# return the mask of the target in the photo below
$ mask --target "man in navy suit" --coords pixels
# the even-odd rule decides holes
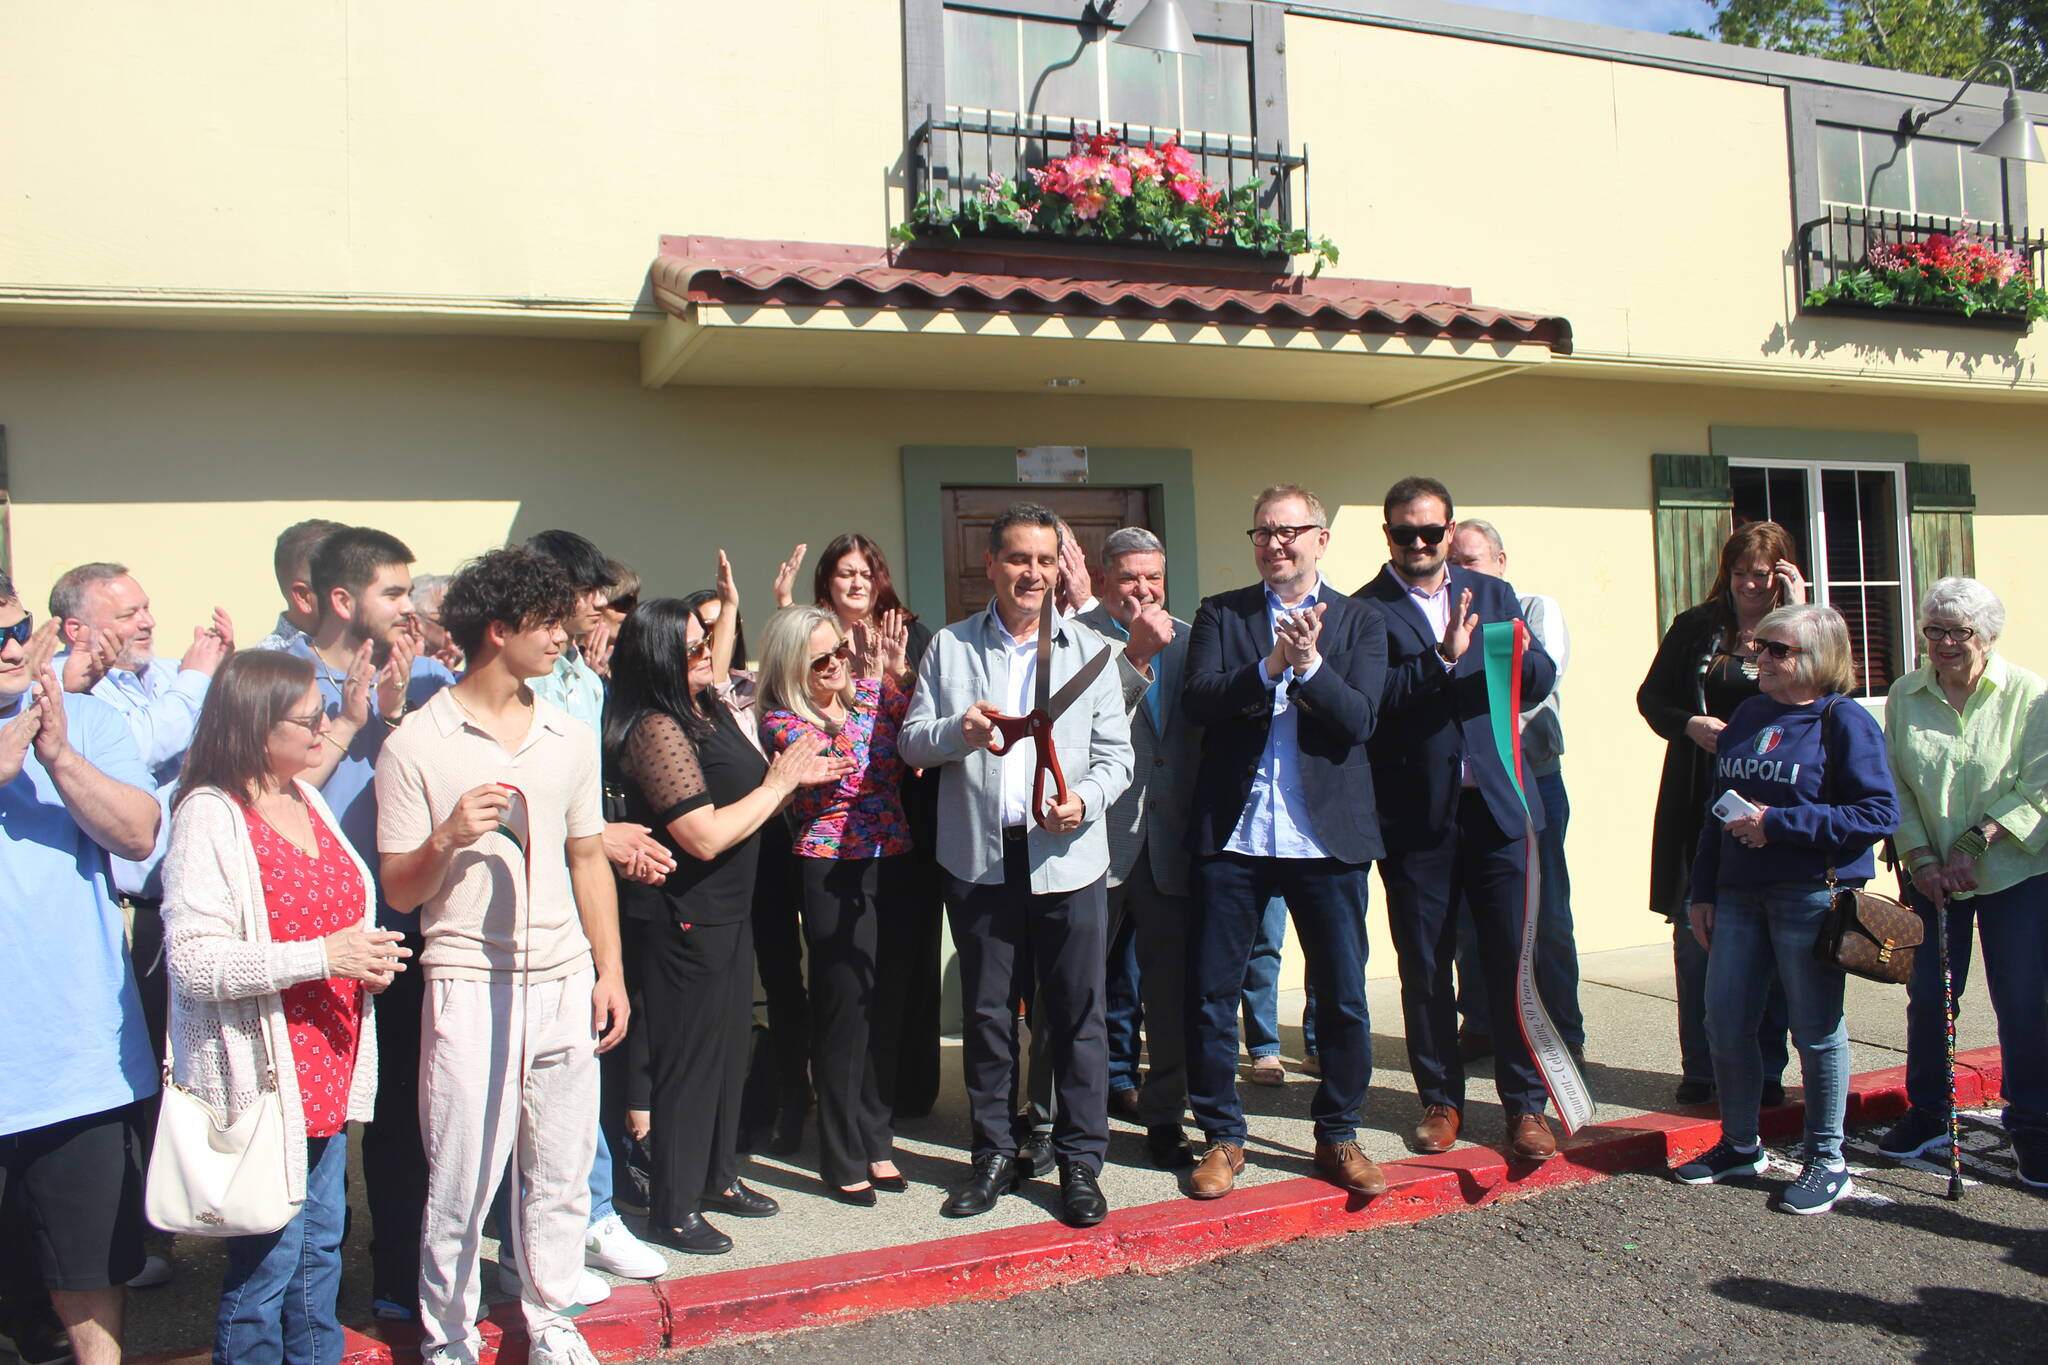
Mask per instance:
[[[1238,1046],[1236,1016],[1248,961],[1267,900],[1283,894],[1293,913],[1317,999],[1316,1021],[1323,1078],[1312,1101],[1316,1169],[1343,1189],[1367,1197],[1384,1191],[1385,1178],[1354,1140],[1371,1073],[1371,1045],[1364,985],[1368,864],[1383,853],[1365,744],[1373,733],[1384,673],[1385,627],[1378,610],[1331,589],[1316,567],[1330,541],[1323,505],[1307,489],[1280,484],[1256,499],[1250,536],[1261,583],[1204,600],[1193,625],[1181,697],[1186,719],[1205,728],[1187,843],[1196,860],[1188,939],[1188,1091],[1193,1116],[1209,1144],[1188,1186],[1196,1199],[1224,1196],[1243,1168],[1247,1130],[1236,1088]]]
[[[1447,565],[1454,525],[1451,493],[1435,479],[1411,477],[1394,484],[1383,505],[1390,562],[1356,596],[1379,607],[1386,623],[1387,673],[1379,726],[1369,747],[1375,780],[1391,804],[1381,822],[1386,845],[1381,871],[1398,958],[1411,1067],[1425,1111],[1409,1145],[1422,1154],[1444,1152],[1458,1139],[1465,1096],[1452,977],[1461,896],[1474,917],[1486,990],[1495,1020],[1516,1020],[1515,980],[1523,913],[1526,860],[1524,809],[1495,746],[1481,650],[1473,648],[1481,623],[1521,620],[1517,596],[1505,580]],[[1526,1160],[1548,1159],[1558,1148],[1544,1113],[1548,1093],[1519,1031],[1504,1026],[1496,1030],[1496,1084],[1513,1153]],[[1522,662],[1520,703],[1525,709],[1546,697],[1555,683],[1554,663],[1533,639]],[[1540,830],[1543,807],[1530,811]]]

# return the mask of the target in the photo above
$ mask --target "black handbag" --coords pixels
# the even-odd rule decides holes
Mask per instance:
[[[1867,889],[1838,886],[1832,865],[1825,875],[1832,894],[1828,910],[1812,952],[1819,962],[1860,978],[1886,984],[1905,984],[1911,976],[1916,950],[1924,941],[1925,927],[1920,914],[1898,901]],[[1826,707],[1821,718],[1824,763],[1824,786],[1831,797],[1835,767],[1828,737],[1839,696]]]

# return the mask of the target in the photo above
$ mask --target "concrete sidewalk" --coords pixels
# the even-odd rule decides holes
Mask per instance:
[[[1045,1179],[980,1218],[963,1223],[938,1216],[943,1188],[964,1174],[965,1100],[960,1088],[957,1043],[949,1040],[945,1094],[932,1117],[908,1126],[899,1137],[900,1165],[913,1184],[909,1194],[885,1195],[874,1209],[847,1208],[822,1195],[815,1174],[815,1130],[807,1131],[804,1151],[789,1159],[754,1158],[744,1178],[783,1201],[783,1212],[773,1220],[721,1222],[737,1243],[733,1254],[712,1258],[671,1257],[671,1276],[687,1278],[898,1247],[1041,1226],[1051,1220],[1057,1189]],[[1672,1109],[1678,1062],[1669,949],[1654,947],[1583,956],[1581,999],[1589,1030],[1587,1080],[1597,1102],[1596,1123],[1615,1126]],[[1117,1123],[1102,1185],[1115,1211],[1145,1210],[1147,1223],[1197,1210],[1219,1217],[1254,1212],[1251,1188],[1309,1175],[1313,1141],[1307,1113],[1314,1078],[1296,1074],[1285,1087],[1240,1086],[1252,1130],[1241,1194],[1216,1204],[1198,1205],[1183,1198],[1179,1176],[1152,1168],[1139,1129]],[[218,1243],[179,1238],[176,1281],[164,1288],[130,1294],[130,1354],[198,1349],[208,1342],[222,1264]],[[1408,1156],[1401,1139],[1419,1112],[1405,1064],[1398,983],[1386,978],[1368,983],[1377,1067],[1360,1138],[1369,1156],[1384,1163]],[[1904,990],[1850,980],[1851,1072],[1868,1073],[1904,1064]],[[364,1244],[367,1228],[357,1181],[357,1205],[340,1308],[342,1322],[363,1324],[370,1318]],[[1491,1092],[1490,1063],[1481,1062],[1470,1080],[1465,1132],[1477,1144],[1499,1145],[1503,1118]],[[1996,1043],[1988,999],[1979,981],[1966,994],[1958,1028],[1958,1049],[1982,1048]],[[1288,1056],[1299,1057],[1300,994],[1283,994],[1281,1009]],[[1796,1063],[1786,1082],[1797,1099]],[[1696,1118],[1713,1114],[1709,1106],[1684,1112]],[[1103,1232],[1122,1222],[1114,1212]],[[1473,1148],[1473,1162],[1492,1159]]]

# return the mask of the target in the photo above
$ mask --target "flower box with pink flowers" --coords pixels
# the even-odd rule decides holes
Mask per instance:
[[[1262,204],[1259,180],[1231,187],[1204,174],[1201,159],[1176,138],[1141,145],[1107,133],[1082,130],[1073,131],[1070,153],[1010,175],[990,173],[968,187],[926,190],[915,200],[909,220],[893,230],[897,241],[936,244],[947,239],[1018,238],[1255,256],[1269,263],[1296,256],[1313,257],[1313,274],[1339,259],[1335,245],[1273,215]]]
[[[2021,332],[2048,313],[2048,290],[2042,287],[2025,245],[2006,245],[1962,229],[1909,238],[1870,241],[1859,263],[1804,295],[1807,310],[1830,312],[1884,312]]]

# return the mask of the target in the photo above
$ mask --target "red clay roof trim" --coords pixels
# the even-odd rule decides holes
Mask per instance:
[[[666,310],[681,317],[693,303],[810,307],[885,308],[1141,319],[1540,344],[1561,355],[1572,349],[1568,319],[1473,305],[1466,289],[1335,278],[1310,279],[1204,265],[1135,265],[1111,261],[920,251],[891,256],[871,248],[667,237],[652,272],[656,298]],[[1004,270],[934,269],[932,265],[1001,265]]]

